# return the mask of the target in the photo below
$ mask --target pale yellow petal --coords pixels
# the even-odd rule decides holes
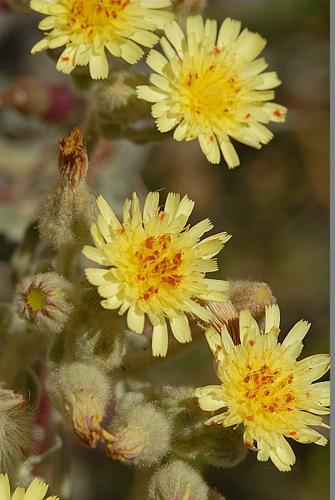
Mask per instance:
[[[130,307],[127,314],[127,322],[129,329],[135,332],[136,333],[142,333],[144,328],[145,319],[145,315],[136,304]]]
[[[182,313],[182,314],[169,316],[169,320],[172,332],[177,341],[181,343],[186,343],[192,341],[190,326],[186,315]]]
[[[153,325],[152,342],[152,350],[153,356],[157,357],[158,356],[165,357],[167,353],[168,347],[168,337],[167,326],[165,321],[166,320],[162,319]]]
[[[269,332],[273,328],[279,328],[280,324],[280,310],[277,304],[267,306],[265,310],[265,332]]]
[[[24,500],[43,500],[48,489],[48,485],[44,482],[36,478],[31,482],[31,483],[27,489],[24,498]]]
[[[10,488],[8,476],[7,474],[0,474],[0,500],[10,500]]]

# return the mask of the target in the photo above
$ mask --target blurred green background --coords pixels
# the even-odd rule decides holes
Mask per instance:
[[[103,193],[117,205],[134,189],[143,195],[147,189],[163,189],[162,197],[171,190],[186,193],[196,202],[192,223],[208,216],[214,222],[216,231],[224,230],[234,235],[220,256],[220,277],[237,279],[241,278],[265,281],[271,286],[281,308],[283,332],[302,317],[313,324],[305,344],[304,356],[329,350],[329,2],[325,0],[209,0],[206,16],[222,20],[225,16],[241,19],[244,26],[265,36],[268,42],[264,55],[270,63],[270,70],[277,70],[283,83],[276,91],[276,101],[290,108],[285,125],[272,126],[276,138],[259,152],[238,144],[241,166],[230,172],[224,163],[216,167],[207,163],[196,142],[176,144],[172,139],[140,147],[124,141],[112,143],[103,140],[92,157],[90,174],[95,190]],[[7,260],[26,225],[34,216],[34,209],[39,198],[57,178],[56,159],[58,138],[69,132],[72,125],[81,123],[81,103],[75,105],[63,120],[46,121],[32,116],[26,116],[8,107],[0,107],[0,187],[1,275],[4,281],[8,277]],[[209,484],[225,494],[228,500],[282,500],[293,497],[297,500],[329,499],[329,449],[293,443],[298,461],[291,473],[279,473],[271,463],[261,464],[251,452],[245,461],[234,469],[224,470],[209,468],[204,472]],[[0,16],[0,91],[6,89],[22,77],[30,76],[48,85],[56,81],[68,87],[70,80],[57,72],[53,62],[45,55],[29,56],[30,46],[41,37],[36,28],[37,15],[6,11],[4,1]],[[73,443],[74,500],[121,500],[128,493],[130,499],[142,498],[140,482],[147,479],[146,472],[137,477],[131,492],[128,487],[134,477],[133,469],[111,462],[100,453],[86,450]],[[204,343],[195,343],[176,359],[166,361],[160,370],[151,374],[156,384],[168,383],[198,385],[216,383],[210,353]],[[6,299],[6,286],[0,294]],[[69,92],[78,97],[78,93],[70,88]]]

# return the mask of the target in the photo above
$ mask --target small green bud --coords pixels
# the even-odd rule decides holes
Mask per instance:
[[[150,116],[150,106],[145,102],[138,99],[136,93],[136,87],[140,84],[148,83],[146,76],[125,71],[120,71],[112,74],[110,79],[99,82],[96,86],[96,116],[98,121],[102,126],[103,131],[106,125],[107,129],[111,125],[116,125],[118,129],[122,130],[130,124],[139,120]]]
[[[108,454],[113,458],[131,464],[139,466],[151,466],[159,462],[168,451],[170,443],[171,431],[171,424],[169,420],[162,411],[158,410],[152,403],[142,403],[126,409],[125,406],[112,423],[111,430],[114,437],[114,442],[108,447]]]
[[[200,428],[194,434],[195,451],[197,451],[197,457],[202,463],[211,465],[222,468],[229,468],[237,465],[246,457],[247,451],[243,442],[243,432],[242,428],[233,429],[233,427],[225,428],[219,425],[208,426],[204,425]]]
[[[109,381],[105,373],[97,367],[91,364],[75,362],[62,365],[58,368],[51,370],[48,387],[50,396],[65,421],[81,441],[84,445],[94,448],[99,440],[101,439],[102,431],[100,424],[104,417],[106,408],[110,395],[110,386]]]
[[[111,333],[104,330],[97,331],[99,332],[88,331],[77,338],[75,342],[74,355],[78,360],[94,363],[101,367],[106,372],[112,372],[121,366],[123,358],[126,352],[126,339],[125,335],[111,335]]]
[[[70,297],[72,285],[62,277],[53,271],[49,273],[40,273],[33,276],[27,276],[17,287],[14,302],[14,308],[16,313],[19,317],[35,327],[43,333],[60,333],[70,314],[73,306],[70,302]]]
[[[208,500],[208,487],[204,481],[200,473],[185,462],[177,460],[161,467],[152,477],[149,484],[149,494],[148,496],[150,500],[173,500],[177,499],[182,500]]]

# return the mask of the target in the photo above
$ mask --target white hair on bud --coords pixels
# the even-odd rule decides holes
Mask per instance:
[[[105,372],[112,372],[121,366],[126,350],[127,338],[123,335],[113,335],[109,332],[105,330],[95,331],[87,331],[76,339],[75,346],[75,357],[81,360],[96,364],[102,368]]]
[[[72,288],[71,284],[61,276],[55,272],[47,272],[25,277],[17,287],[14,302],[14,308],[16,313],[19,317],[35,327],[43,333],[60,333],[68,318],[72,310],[72,305],[69,300]]]
[[[32,415],[27,402],[23,398],[20,394],[17,394],[10,390],[0,389],[0,472],[12,473],[30,454],[32,450],[33,436],[33,428]]]
[[[110,393],[110,384],[107,375],[98,367],[91,364],[80,362],[73,362],[61,366],[53,370],[50,375],[49,384],[49,393],[52,400],[67,424],[71,427],[79,439],[86,445],[91,447],[95,447],[100,438],[100,424],[104,416],[109,399]]]
[[[151,479],[149,485],[148,498],[151,500],[155,500],[159,499],[164,500],[170,500],[174,498],[188,498],[194,500],[207,500],[209,489],[199,472],[188,464],[180,460],[176,460],[163,466],[159,469],[156,472]]]
[[[139,466],[151,466],[159,462],[168,451],[170,443],[172,428],[171,422],[163,412],[150,403],[144,403],[137,401],[139,403],[127,409],[124,407],[112,423],[111,430],[115,437],[115,441],[109,451],[110,455],[119,460]]]

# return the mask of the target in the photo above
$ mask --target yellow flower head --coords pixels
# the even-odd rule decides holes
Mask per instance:
[[[170,13],[160,10],[170,5],[170,0],[30,0],[30,7],[34,10],[48,16],[39,23],[39,29],[47,31],[46,36],[31,49],[33,53],[49,48],[54,49],[65,45],[65,49],[58,60],[57,69],[67,74],[71,73],[76,66],[84,66],[89,65],[90,73],[93,79],[107,78],[108,74],[108,64],[105,49],[114,56],[122,58],[130,64],[134,64],[145,54],[140,46],[151,47],[157,42],[158,38],[153,32],[158,28],[162,28],[172,18]]]
[[[226,328],[222,328],[221,335],[213,329],[208,330],[206,337],[216,360],[217,374],[222,384],[195,389],[201,408],[206,411],[214,411],[225,407],[225,412],[211,417],[205,424],[216,423],[225,427],[244,424],[244,442],[248,449],[257,450],[257,460],[266,461],[270,458],[280,471],[289,471],[295,462],[295,455],[285,436],[302,443],[327,444],[327,439],[312,427],[328,427],[319,415],[328,414],[330,394],[329,382],[312,383],[326,373],[329,368],[329,355],[316,355],[297,361],[303,347],[302,342],[310,327],[309,323],[302,320],[295,324],[282,343],[278,343],[280,316],[278,305],[266,307],[265,333],[261,333],[256,322],[247,309],[240,313],[240,336],[241,344],[235,346]]]
[[[121,315],[128,311],[127,320],[129,328],[138,333],[143,333],[146,314],[153,326],[152,347],[154,356],[166,356],[168,343],[167,319],[176,338],[181,343],[191,341],[190,326],[185,313],[189,313],[204,320],[208,320],[212,315],[195,300],[198,299],[224,301],[228,283],[224,281],[205,279],[205,272],[217,271],[217,262],[211,258],[218,253],[231,236],[226,233],[220,233],[200,241],[201,236],[214,227],[207,218],[190,228],[186,224],[195,204],[185,195],[181,200],[179,194],[169,193],[164,208],[159,209],[159,192],[152,192],[147,195],[142,216],[138,196],[134,193],[132,201],[126,200],[123,211],[123,224],[119,222],[108,203],[100,196],[97,201],[100,214],[90,230],[96,247],[85,246],[83,252],[86,257],[109,269],[86,268],[86,276],[92,284],[98,286],[98,292],[104,299],[101,303],[106,309],[118,309]]]
[[[239,165],[239,159],[230,138],[258,149],[272,139],[272,133],[263,125],[271,121],[280,122],[285,120],[286,108],[273,103],[266,102],[274,98],[273,88],[281,84],[275,72],[263,72],[268,65],[263,58],[257,58],[267,42],[261,36],[246,29],[240,33],[240,22],[228,18],[224,20],[218,33],[216,20],[208,20],[204,23],[201,15],[187,18],[187,30],[186,35],[175,21],[166,26],[165,35],[160,41],[164,55],[155,50],[151,50],[147,59],[148,65],[155,71],[150,78],[152,86],[137,86],[138,97],[153,103],[152,114],[161,132],[166,132],[174,128],[174,139],[178,141],[198,139],[203,152],[210,162],[219,164],[221,156],[220,149],[230,169]]]
[[[21,487],[16,488],[12,496],[11,496],[9,480],[7,474],[0,474],[0,494],[1,500],[42,500],[44,499],[48,489],[48,485],[44,482],[36,478],[32,481],[27,490]],[[44,500],[59,500],[59,496],[49,496]]]

